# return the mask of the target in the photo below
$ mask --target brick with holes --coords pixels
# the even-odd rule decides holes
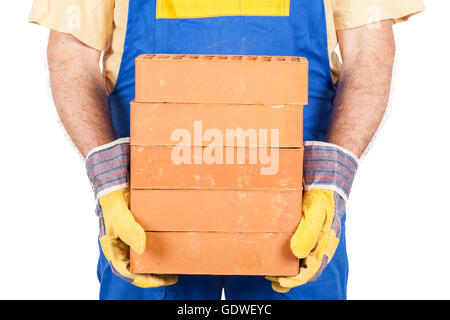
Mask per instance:
[[[308,63],[305,58],[297,57],[241,56],[185,55],[144,55],[136,58],[136,102],[143,102],[210,103],[249,104],[260,104],[283,105],[288,104],[305,105],[308,98],[308,84],[307,80],[308,70]]]

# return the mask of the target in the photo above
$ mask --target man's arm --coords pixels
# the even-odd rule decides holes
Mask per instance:
[[[314,141],[306,141],[304,152],[304,174],[305,192],[303,198],[303,217],[290,242],[291,250],[302,261],[299,274],[294,277],[268,277],[272,282],[273,289],[279,292],[287,292],[291,288],[300,286],[318,278],[331,260],[338,246],[341,232],[341,218],[344,214],[344,209],[358,165],[358,158],[366,148],[379,125],[385,111],[389,95],[394,53],[394,43],[391,21],[384,21],[378,24],[339,32],[338,36],[344,63],[337,94],[334,103],[333,113],[327,139],[329,143]]]
[[[85,157],[92,148],[114,141],[115,137],[103,78],[100,70],[99,63],[101,52],[85,45],[71,35],[58,32],[51,31],[48,47],[48,60],[52,92],[56,108],[60,118],[66,130],[80,152]]]
[[[395,44],[392,29],[392,21],[388,20],[376,24],[338,32],[338,38],[343,60],[343,67],[340,79],[331,122],[327,140],[332,143],[351,151],[358,157],[362,154],[370,142],[382,119],[388,102],[391,83],[392,70],[395,52]]]
[[[129,144],[123,139],[115,140],[104,82],[99,66],[100,52],[85,45],[70,35],[52,31],[50,37],[48,48],[48,59],[52,92],[57,110],[63,124],[77,147],[85,158],[88,154],[87,165],[88,175],[101,208],[100,233],[100,241],[102,250],[107,260],[113,267],[114,273],[126,281],[138,287],[147,288],[171,285],[177,282],[177,275],[160,276],[147,274],[134,274],[129,271],[129,251],[127,245],[140,254],[145,250],[146,240],[145,232],[135,220],[128,208],[127,175],[129,160]]]

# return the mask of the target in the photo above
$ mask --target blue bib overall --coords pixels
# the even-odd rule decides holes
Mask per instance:
[[[152,0],[129,0],[128,22],[123,55],[117,82],[109,98],[113,122],[117,137],[129,137],[130,111],[130,102],[134,98],[135,58],[142,54],[158,53],[191,54],[272,55],[306,57],[309,62],[309,105],[304,108],[304,140],[325,140],[336,89],[332,81],[328,55],[326,22],[324,4],[323,0],[281,0],[277,2],[285,5],[283,14],[259,16],[239,14],[239,5],[237,15],[219,14],[209,17],[192,18],[186,17],[162,17],[157,14],[157,1],[164,1],[164,5],[171,5],[178,1]],[[346,299],[348,266],[345,248],[345,229],[343,220],[343,230],[340,243],[334,257],[319,279],[284,294],[275,293],[271,287],[271,283],[260,276],[196,276],[180,275],[178,283],[174,286],[146,289],[137,288],[113,274],[108,263],[102,253],[99,260],[98,275],[101,286],[100,299],[220,299],[223,287],[227,299]],[[193,4],[207,2],[212,0],[192,0]]]

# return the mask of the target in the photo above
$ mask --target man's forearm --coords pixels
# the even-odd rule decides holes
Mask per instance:
[[[362,154],[370,142],[382,119],[388,102],[391,83],[392,69],[395,51],[394,39],[392,33],[392,21],[384,21],[374,26],[370,26],[344,31],[338,33],[343,60],[343,68],[338,86],[337,95],[335,99],[333,113],[327,138],[328,142],[341,146],[351,151],[358,157]]]
[[[86,46],[70,35],[52,31],[50,36],[48,48],[48,60],[52,92],[56,108],[60,118],[69,135],[83,156],[86,157],[87,153],[95,147],[108,143],[115,139],[103,78],[99,68],[100,51]]]

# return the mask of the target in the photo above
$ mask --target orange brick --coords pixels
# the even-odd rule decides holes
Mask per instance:
[[[299,261],[290,250],[289,243],[292,233],[233,233],[211,232],[147,232],[147,249],[141,256],[131,250],[131,271],[135,273],[176,274],[253,275],[292,276],[297,275],[299,271]]]
[[[302,191],[220,190],[132,190],[131,195],[131,210],[137,221],[146,231],[199,231],[206,232],[210,231],[229,232],[295,232],[301,217]]]
[[[248,104],[287,104],[306,105],[308,101],[308,64],[306,59],[298,57],[231,56],[179,55],[144,55],[136,58],[136,102],[213,103]]]
[[[302,140],[302,107],[308,101],[308,64],[305,58],[290,57],[161,55],[143,55],[136,60],[136,98],[131,107],[131,210],[147,234],[147,249],[141,256],[131,251],[131,271],[138,273],[173,274],[264,275],[293,276],[299,273],[299,260],[291,253],[289,241],[301,218],[303,149]],[[241,128],[243,132],[262,129],[267,131],[267,136],[278,128],[279,144],[259,145],[250,145],[248,136],[243,147],[225,138],[215,145],[215,161],[210,157],[205,159],[204,154],[210,151],[209,140],[193,133],[201,122],[201,134],[212,128],[226,135],[226,130]],[[189,164],[179,163],[172,156],[173,150],[179,151],[179,141],[173,141],[172,134],[177,128],[192,134],[187,142],[182,139]],[[271,164],[263,161],[266,154],[274,162],[274,153],[278,154],[278,164],[271,174],[266,171]],[[243,152],[242,163],[237,162],[237,155]],[[233,153],[231,159],[226,156],[229,151]]]
[[[234,151],[234,164],[203,164],[205,163],[194,164],[194,158],[197,154],[204,154],[205,147],[192,147],[187,149],[191,154],[191,164],[175,164],[172,158],[173,147],[153,147],[131,146],[131,188],[136,189],[259,189],[282,190],[301,190],[302,178],[303,149],[272,149],[232,148],[224,147],[224,158],[228,150]],[[259,151],[278,152],[278,166],[274,166],[273,175],[262,175],[262,169],[270,167],[258,161],[253,165],[249,160],[251,154],[258,154]],[[242,151],[245,156],[245,163],[237,165],[236,155]]]
[[[212,104],[137,103],[131,102],[131,145],[152,145],[157,146],[178,144],[172,138],[172,133],[176,130],[182,128],[187,130],[194,136],[194,122],[201,122],[201,138],[208,129],[218,129],[225,137],[222,145],[231,146],[226,144],[226,130],[240,128],[244,130],[253,129],[256,134],[261,130],[266,130],[270,147],[270,139],[272,130],[278,130],[279,140],[279,147],[288,148],[294,148],[303,146],[302,135],[302,107],[289,105],[256,105]],[[200,144],[192,138],[192,146],[205,146],[210,144],[201,139]]]

